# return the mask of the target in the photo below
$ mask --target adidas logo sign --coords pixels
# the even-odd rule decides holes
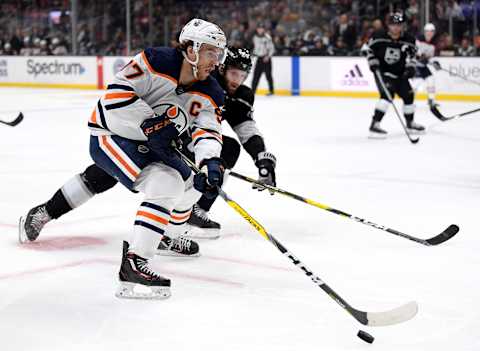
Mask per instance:
[[[363,78],[363,75],[359,66],[357,65],[359,64],[355,64],[354,69],[350,70],[345,76],[345,78],[357,78],[355,77]]]
[[[346,86],[368,86],[369,82],[368,81],[364,76],[360,67],[358,64],[355,64],[353,68],[351,69],[346,73],[341,81],[341,85]]]

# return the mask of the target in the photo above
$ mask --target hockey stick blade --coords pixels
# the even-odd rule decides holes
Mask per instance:
[[[428,244],[433,246],[438,245],[450,239],[454,236],[459,232],[459,228],[457,225],[453,224],[443,231],[443,232],[436,236],[429,239],[425,240]]]
[[[450,119],[450,118],[445,117],[435,106],[431,106],[430,109],[431,113],[440,120],[442,121],[446,121]]]
[[[435,111],[439,114],[436,114],[432,109],[431,112],[442,121],[447,121],[455,119],[468,115],[475,113],[480,111],[480,109],[478,108],[473,110],[467,111],[462,113],[447,117],[443,116],[438,110]]]
[[[353,315],[361,324],[374,327],[387,326],[401,323],[407,321],[411,319],[417,314],[418,310],[418,305],[414,300],[401,306],[391,310],[380,312],[364,312],[356,310],[351,311]]]
[[[13,120],[9,122],[8,122],[1,120],[0,119],[0,123],[13,127],[17,125],[22,121],[24,117],[22,112],[20,112],[18,116]]]

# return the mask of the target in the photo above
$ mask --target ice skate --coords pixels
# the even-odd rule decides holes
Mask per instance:
[[[175,238],[170,238],[164,235],[158,247],[157,254],[163,256],[186,257],[200,257],[199,246],[195,241],[189,239],[182,236]]]
[[[35,241],[39,235],[44,226],[52,219],[48,213],[45,204],[41,204],[33,208],[29,211],[25,217],[20,217],[19,222],[19,242],[24,243],[30,241]]]
[[[380,122],[372,121],[372,123],[369,129],[370,135],[369,133],[369,138],[376,139],[384,139],[386,138],[388,133],[384,130],[385,129],[380,128]]]
[[[122,261],[119,273],[119,286],[115,295],[120,298],[139,299],[165,299],[170,297],[170,280],[161,276],[157,273],[153,271],[149,265],[149,260],[139,256],[132,252],[128,251],[129,247],[128,243],[124,241],[123,246]]]
[[[190,238],[205,239],[218,239],[220,236],[220,231],[221,227],[219,223],[213,221],[209,218],[208,213],[197,205],[194,205],[192,211],[191,215],[188,221],[188,227],[187,232],[183,235]]]
[[[424,134],[425,132],[425,127],[413,121],[409,122],[407,122],[407,128],[410,134]]]

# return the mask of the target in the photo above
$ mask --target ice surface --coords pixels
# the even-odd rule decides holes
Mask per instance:
[[[114,297],[122,240],[129,237],[135,212],[141,198],[119,185],[57,221],[48,224],[36,243],[21,247],[17,242],[17,220],[30,208],[48,199],[65,181],[89,165],[87,120],[100,92],[55,90],[1,89],[0,118],[13,118],[21,109],[26,119],[16,127],[0,126],[0,333],[2,350],[159,350],[383,350],[480,350],[480,237],[478,228],[480,188],[480,114],[442,123],[429,113],[425,101],[418,101],[417,121],[428,126],[428,132],[416,146],[409,143],[391,109],[381,125],[390,132],[387,140],[366,139],[375,100],[298,97],[257,97],[255,116],[269,148],[278,158],[278,186],[336,208],[422,238],[438,234],[451,223],[460,225],[460,234],[438,247],[426,247],[285,197],[252,191],[247,183],[230,177],[224,190],[268,229],[273,235],[355,308],[372,312],[391,309],[414,299],[419,305],[419,313],[413,320],[395,326],[365,329],[376,338],[372,346],[355,337],[360,325],[219,199],[210,213],[223,224],[224,237],[217,241],[200,241],[202,256],[197,259],[159,258],[154,262],[160,272],[172,279],[172,297],[165,301],[124,301]],[[439,108],[446,116],[478,107],[478,103],[443,102]],[[235,170],[256,177],[256,168],[244,151]]]

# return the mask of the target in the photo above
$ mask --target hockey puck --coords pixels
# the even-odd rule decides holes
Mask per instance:
[[[359,330],[357,334],[358,337],[364,341],[371,344],[374,340],[374,337],[366,332],[362,330]]]

